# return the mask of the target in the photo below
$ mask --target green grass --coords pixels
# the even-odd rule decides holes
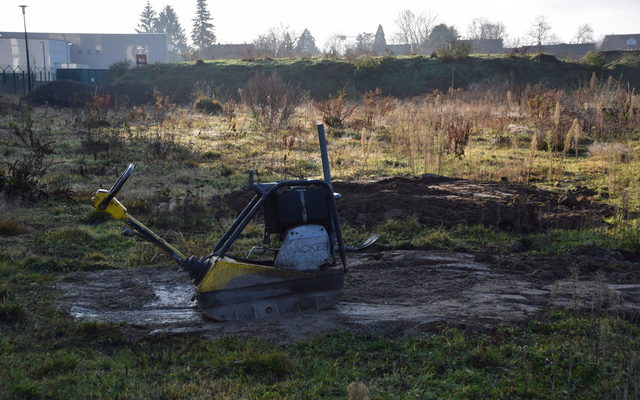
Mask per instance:
[[[503,327],[490,334],[469,333],[453,328],[446,328],[415,338],[364,337],[343,333],[286,346],[278,346],[256,339],[225,338],[209,341],[188,337],[161,337],[132,341],[122,334],[118,326],[75,322],[56,312],[46,325],[37,324],[39,317],[52,309],[45,300],[36,310],[13,311],[13,319],[4,318],[0,327],[0,370],[1,398],[87,398],[89,393],[96,398],[158,398],[343,399],[349,382],[362,381],[374,399],[448,398],[456,399],[479,398],[610,398],[626,391],[631,398],[640,395],[637,355],[640,350],[640,329],[636,326],[614,318],[572,316],[561,314],[520,327]],[[5,300],[0,311],[7,313]]]
[[[238,88],[243,88],[248,79],[257,71],[269,73],[276,71],[286,80],[306,91],[314,98],[324,98],[346,88],[351,96],[356,97],[368,90],[381,89],[385,94],[400,97],[407,97],[430,93],[437,89],[446,91],[451,84],[451,65],[425,56],[377,57],[362,56],[352,59],[340,59],[318,58],[313,59],[221,60],[208,61],[203,65],[194,65],[190,63],[170,64],[155,64],[143,69],[132,69],[119,79],[119,83],[136,82],[145,82],[172,96],[174,101],[190,103],[193,91],[202,81],[215,88],[216,95],[224,97],[234,96]],[[593,71],[602,71],[574,62],[544,63],[533,61],[527,57],[475,56],[457,62],[455,66],[455,87],[465,88],[472,84],[492,80],[500,80],[508,73],[513,84],[542,83],[550,85],[571,87],[589,81]],[[640,83],[637,71],[632,68],[625,70],[625,79],[630,79],[636,84]],[[611,72],[616,79],[620,76]]]
[[[172,262],[147,243],[120,235],[122,225],[94,211],[87,201],[94,190],[109,187],[130,161],[139,166],[118,197],[134,215],[189,254],[205,255],[234,217],[231,207],[217,198],[246,186],[246,169],[257,169],[259,181],[321,176],[312,110],[301,111],[295,119],[297,134],[292,152],[282,148],[282,136],[262,134],[242,109],[236,115],[237,130],[232,131],[223,117],[195,115],[175,109],[169,121],[159,128],[148,108],[148,119],[136,120],[125,111],[109,116],[113,126],[93,130],[94,139],[113,141],[111,152],[94,154],[82,146],[90,133],[65,123],[77,117],[69,110],[33,109],[34,128],[56,142],[44,183],[62,178],[75,192],[67,199],[53,198],[30,201],[18,198],[2,199],[0,227],[0,399],[69,398],[266,399],[345,399],[347,384],[361,380],[375,399],[504,398],[591,398],[640,397],[638,362],[640,335],[637,325],[610,316],[550,314],[525,326],[501,327],[487,333],[444,326],[415,338],[369,337],[340,333],[282,347],[258,340],[229,338],[210,341],[187,335],[133,340],[134,327],[76,321],[55,307],[55,282],[63,275],[74,271],[137,267]],[[445,154],[440,173],[465,178],[515,181],[522,177],[521,168],[531,159],[530,174],[535,185],[558,192],[584,185],[598,191],[597,198],[618,208],[615,216],[600,228],[516,234],[474,224],[450,227],[424,226],[413,219],[380,221],[373,231],[382,235],[377,245],[382,249],[443,249],[505,254],[510,243],[526,240],[532,244],[525,254],[562,255],[590,244],[638,253],[638,230],[640,149],[637,130],[612,137],[631,148],[627,161],[588,158],[583,145],[579,158],[540,150],[532,157],[526,135],[515,136],[509,148],[497,148],[488,141],[495,136],[508,135],[508,122],[535,128],[538,121],[524,113],[512,117],[490,115],[475,132],[462,160]],[[300,60],[213,62],[201,65],[151,66],[125,78],[163,82],[167,89],[189,94],[189,82],[199,80],[224,81],[227,89],[240,87],[254,69],[277,70],[289,78],[306,80],[307,89],[325,95],[354,82],[354,92],[383,85],[403,91],[410,80],[417,90],[430,90],[450,78],[448,65],[422,57],[341,60]],[[389,120],[369,132],[375,139],[370,154],[361,149],[362,129],[328,130],[334,178],[343,180],[388,175],[432,172],[419,154],[413,166],[407,154],[396,150]],[[550,74],[557,79],[577,79],[591,70],[571,64],[542,66],[525,59],[475,57],[455,67],[461,81],[476,82],[497,70],[515,71],[516,78],[537,81]],[[0,136],[2,162],[13,162],[25,149],[13,135]],[[251,224],[234,248],[240,253],[261,239],[261,227]],[[344,228],[346,243],[360,242],[372,232],[346,224]],[[19,115],[8,116],[0,121],[2,127]],[[567,68],[568,75],[559,76],[556,68]],[[309,74],[319,79],[310,83]]]

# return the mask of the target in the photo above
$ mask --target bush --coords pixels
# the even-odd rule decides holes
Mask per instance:
[[[15,236],[20,235],[28,231],[25,225],[17,221],[13,220],[0,220],[0,236]]]
[[[209,97],[203,97],[198,99],[195,103],[195,107],[196,111],[204,114],[213,115],[218,115],[223,112],[224,106],[217,100],[213,99]]]
[[[468,57],[471,51],[471,45],[467,43],[458,41],[453,41],[444,46],[438,49],[435,53],[436,57],[441,60],[447,62],[454,62]]]
[[[606,61],[604,53],[596,51],[589,51],[588,53],[583,56],[583,59],[586,64],[590,66],[600,68],[604,67]]]
[[[542,53],[538,53],[538,54],[531,56],[531,60],[540,62],[553,63],[560,63],[560,59],[559,61],[554,55]]]
[[[321,113],[323,122],[328,126],[338,128],[343,127],[346,121],[353,113],[356,107],[353,105],[348,104],[345,98],[346,95],[344,90],[342,90],[334,97],[332,97],[324,101],[318,101],[314,102],[314,106]]]
[[[300,103],[302,97],[300,91],[287,83],[275,72],[268,76],[261,72],[257,72],[247,83],[241,94],[243,100],[250,109],[253,116],[258,124],[263,128],[269,132],[275,132],[280,129],[286,128],[296,108]]]
[[[111,64],[109,67],[111,78],[117,78],[123,76],[132,67],[132,63],[129,59],[124,59],[124,60]]]

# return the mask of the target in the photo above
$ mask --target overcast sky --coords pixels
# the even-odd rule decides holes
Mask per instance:
[[[229,1],[207,0],[219,43],[235,43],[250,42],[271,27],[286,26],[298,34],[307,27],[316,40],[318,46],[322,47],[329,36],[338,33],[350,36],[363,32],[374,32],[381,23],[388,39],[397,31],[396,20],[399,12],[404,9],[436,15],[439,21],[456,27],[461,34],[466,33],[469,22],[477,16],[504,23],[509,37],[525,37],[537,15],[544,15],[561,42],[571,41],[581,24],[590,24],[594,29],[596,39],[611,33],[640,33],[640,0],[541,0],[537,1],[505,0],[485,2],[470,0],[431,2],[416,0],[399,0],[384,2],[365,0],[323,0],[319,1],[265,0],[256,1],[240,0]],[[23,31],[20,4],[27,4],[27,30],[35,32],[108,33],[133,33],[146,0],[110,0],[106,1],[86,0],[0,0],[0,31]],[[152,6],[157,12],[169,3],[176,10],[182,26],[189,36],[196,0],[169,1],[165,0],[151,0]]]

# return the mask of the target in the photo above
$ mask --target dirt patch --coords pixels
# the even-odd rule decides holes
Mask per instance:
[[[127,323],[135,326],[146,335],[196,333],[208,338],[230,335],[245,337],[257,337],[281,343],[303,340],[321,334],[345,330],[356,333],[395,336],[414,335],[445,325],[452,325],[477,329],[491,329],[503,323],[518,323],[541,316],[550,309],[558,307],[574,310],[618,315],[634,320],[640,318],[640,278],[625,271],[636,265],[622,260],[616,260],[615,272],[606,273],[601,269],[563,267],[567,260],[562,258],[520,257],[497,257],[477,254],[435,251],[390,251],[360,255],[350,259],[350,270],[345,283],[346,297],[334,310],[298,315],[289,318],[262,320],[250,322],[215,323],[202,319],[191,300],[194,289],[186,275],[174,267],[161,267],[79,273],[69,276],[58,284],[60,306],[78,318]],[[581,255],[605,266],[597,256]]]
[[[483,225],[511,232],[537,232],[555,228],[566,229],[576,229],[603,225],[605,217],[613,215],[613,207],[593,201],[594,191],[582,188],[560,194],[539,189],[533,186],[503,182],[479,182],[455,179],[434,175],[426,175],[419,177],[392,177],[366,181],[334,183],[334,190],[345,197],[337,202],[340,216],[344,221],[370,229],[385,219],[401,219],[414,217],[423,225],[430,226]],[[211,204],[222,213],[238,213],[250,201],[251,193],[235,192],[224,196],[211,198]]]

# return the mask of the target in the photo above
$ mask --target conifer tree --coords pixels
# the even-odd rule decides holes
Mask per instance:
[[[387,45],[385,35],[381,24],[380,26],[380,23],[375,34],[373,45],[373,51],[377,54],[382,54],[386,51]]]
[[[143,10],[140,15],[139,23],[136,29],[136,33],[152,33],[156,32],[155,26],[157,21],[155,12],[151,6],[149,0],[147,0]]]
[[[171,51],[173,60],[175,61],[179,60],[181,55],[185,53],[188,49],[187,42],[187,38],[185,33],[179,22],[177,15],[174,10],[169,4],[159,13],[156,26],[156,31],[166,33],[167,37],[167,43],[173,47]]]
[[[207,8],[206,0],[197,0],[197,5],[196,14],[193,20],[193,28],[191,32],[191,38],[195,47],[199,50],[207,49],[213,45],[216,41],[216,37],[214,33],[214,25],[210,22],[212,18]]]
[[[308,29],[304,29],[304,30],[300,36],[297,41],[296,48],[296,53],[301,56],[312,56],[317,54],[318,52],[314,37],[313,37]]]

